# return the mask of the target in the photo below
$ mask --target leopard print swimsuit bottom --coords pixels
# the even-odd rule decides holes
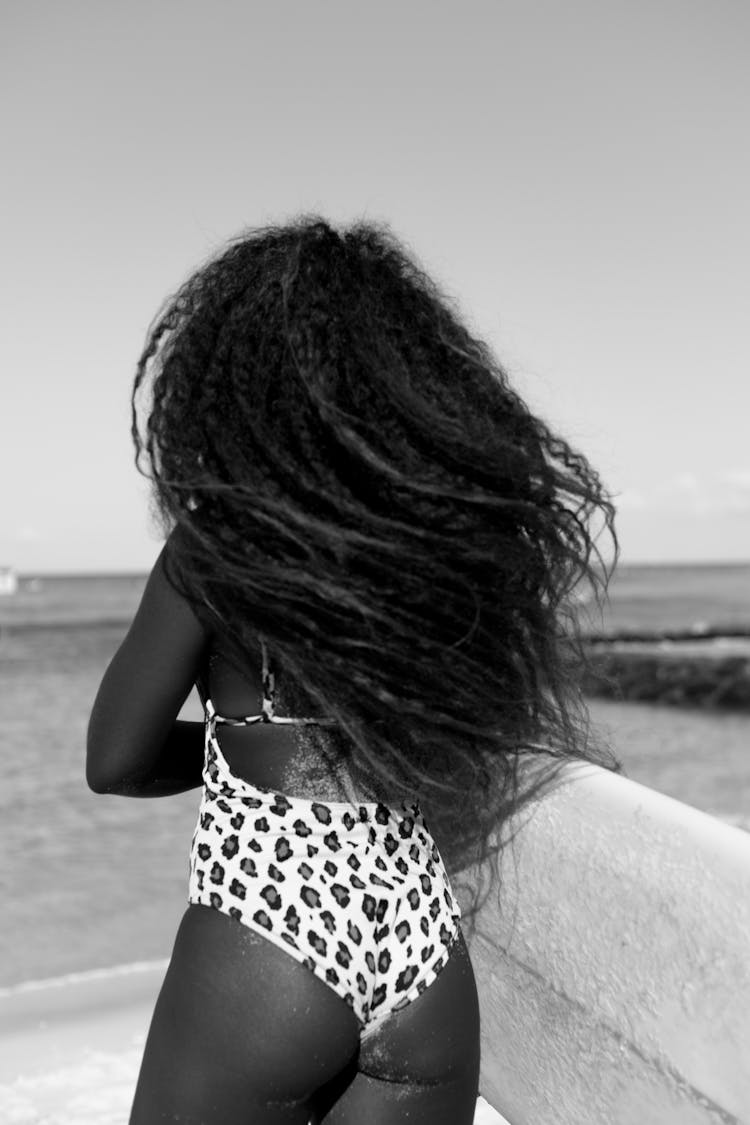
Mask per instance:
[[[389,1015],[409,1004],[427,989],[445,965],[459,932],[460,909],[454,897],[444,865],[417,803],[393,808],[381,803],[322,802],[290,797],[255,786],[232,774],[215,736],[215,723],[220,720],[208,699],[206,706],[204,789],[190,856],[189,901],[224,913],[273,942],[331,987],[353,1010],[360,1023],[362,1037],[370,1036]]]

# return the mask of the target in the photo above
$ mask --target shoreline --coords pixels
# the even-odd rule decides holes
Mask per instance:
[[[0,991],[0,1083],[18,1082],[62,1070],[102,1054],[116,1055],[142,1048],[155,1002],[168,962],[137,962],[129,966],[116,966],[109,970],[94,970],[41,981],[23,982]]]
[[[79,979],[15,989],[0,998],[0,1120],[25,1125],[124,1125],[128,1118],[153,1007],[163,974],[152,969],[140,973],[84,980]]]
[[[163,967],[143,962],[127,971],[95,971],[4,989],[0,999],[0,1121],[29,1125],[124,1125],[128,1118],[154,1004],[163,976]]]

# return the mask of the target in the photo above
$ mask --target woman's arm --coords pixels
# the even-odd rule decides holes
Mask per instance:
[[[203,723],[183,722],[176,718],[199,673],[210,637],[186,600],[169,584],[164,571],[164,556],[170,550],[169,540],[154,566],[133,623],[107,669],[94,702],[88,728],[86,772],[87,785],[95,792],[145,797],[170,795],[200,786],[203,761]]]

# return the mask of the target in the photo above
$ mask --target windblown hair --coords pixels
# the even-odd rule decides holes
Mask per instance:
[[[492,832],[541,786],[521,792],[518,767],[522,761],[584,759],[616,771],[622,768],[607,750],[592,744],[576,672],[581,651],[571,596],[587,583],[600,603],[609,573],[595,542],[594,522],[615,541],[613,505],[589,462],[529,411],[486,344],[470,333],[457,310],[384,224],[359,222],[341,235],[317,215],[304,215],[288,225],[251,229],[196,272],[166,303],[151,326],[135,379],[132,427],[139,469],[145,455],[164,529],[179,531],[170,579],[247,665],[264,637],[287,708],[336,718],[338,726],[319,729],[332,756],[345,757],[366,792],[387,791],[394,801],[419,799],[453,871],[486,853]],[[146,426],[139,417],[140,396],[150,389]]]

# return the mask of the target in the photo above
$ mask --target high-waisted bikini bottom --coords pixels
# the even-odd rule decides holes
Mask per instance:
[[[190,856],[189,901],[224,912],[286,951],[328,985],[354,1010],[365,1036],[371,1034],[390,1014],[407,1005],[428,988],[445,964],[459,932],[460,910],[438,851],[417,804],[392,808],[381,803],[320,802],[290,797],[254,786],[232,774],[214,736],[207,730],[203,777],[204,790]]]

